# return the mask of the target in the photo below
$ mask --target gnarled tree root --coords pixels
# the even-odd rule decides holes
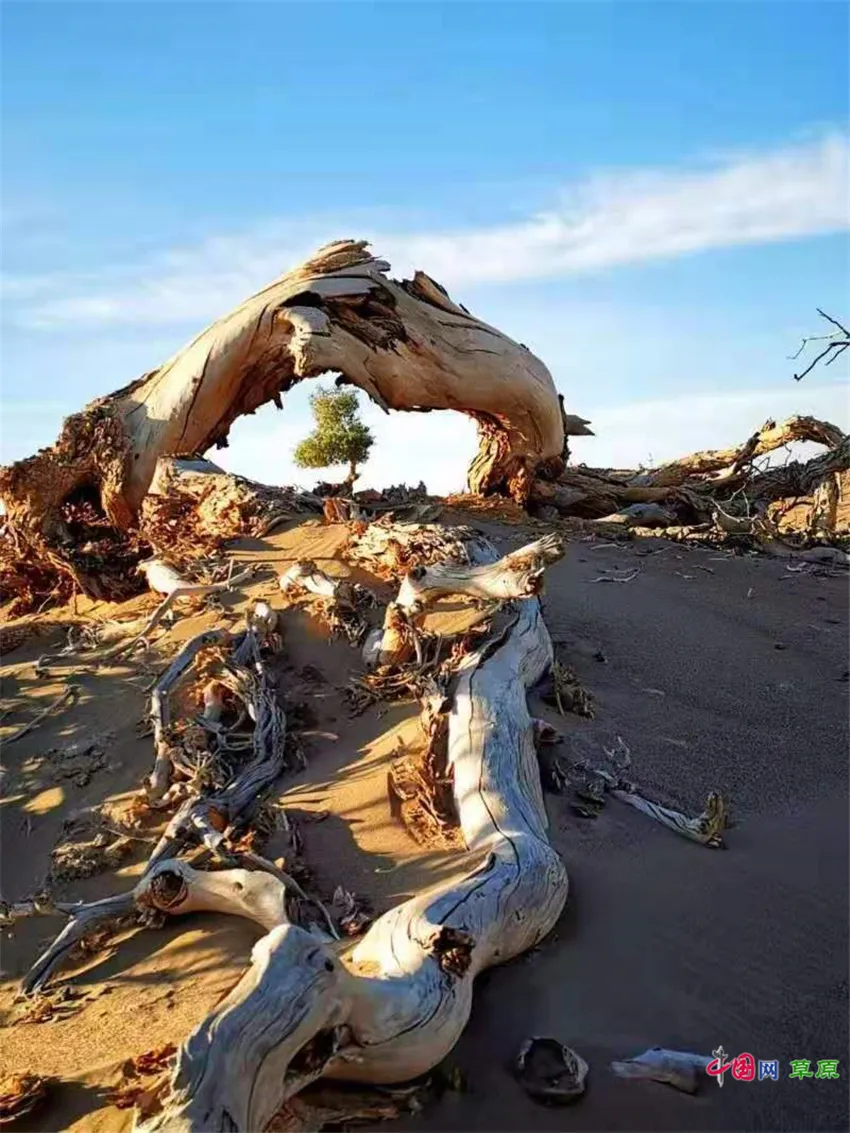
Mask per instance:
[[[198,1027],[181,1049],[169,1099],[163,1112],[144,1125],[149,1130],[251,1130],[262,1129],[286,1100],[320,1076],[376,1082],[398,1082],[417,1076],[434,1066],[454,1045],[468,1018],[474,977],[485,968],[504,961],[533,946],[554,924],[568,895],[565,867],[549,844],[526,693],[552,662],[551,644],[535,596],[508,609],[495,635],[467,659],[457,676],[448,721],[448,759],[462,836],[474,857],[464,880],[437,885],[381,917],[353,948],[339,952],[295,925],[279,924],[255,946],[252,967],[226,1000]]]

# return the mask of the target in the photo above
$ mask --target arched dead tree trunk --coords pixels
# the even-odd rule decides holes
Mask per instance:
[[[402,282],[389,279],[387,263],[371,256],[364,241],[341,241],[323,248],[304,264],[276,280],[206,330],[156,370],[68,418],[55,445],[0,471],[0,491],[9,523],[33,560],[50,562],[73,576],[81,589],[92,594],[110,588],[103,552],[93,555],[91,534],[76,525],[72,507],[79,500],[114,532],[133,530],[161,457],[201,455],[213,445],[224,446],[233,420],[279,397],[300,380],[328,372],[360,388],[386,410],[457,409],[477,419],[481,446],[468,474],[473,492],[503,490],[524,501],[537,471],[556,473],[561,469],[566,427],[585,427],[563,413],[551,374],[531,352],[454,303],[440,286],[421,272]]]

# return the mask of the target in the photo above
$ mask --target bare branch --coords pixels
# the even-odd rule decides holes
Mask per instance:
[[[825,341],[829,343],[801,373],[793,375],[795,381],[800,381],[811,372],[822,359],[827,358],[825,365],[831,365],[850,345],[850,331],[837,320],[819,308],[816,309],[819,315],[838,329],[834,332],[824,335],[804,337],[798,350],[794,355],[790,356],[792,360],[799,357],[810,342]]]

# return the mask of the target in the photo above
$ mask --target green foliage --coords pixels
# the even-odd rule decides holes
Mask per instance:
[[[346,463],[349,467],[349,476],[352,481],[357,477],[357,466],[367,461],[374,439],[368,428],[358,417],[358,401],[356,393],[340,389],[329,389],[321,386],[311,395],[310,403],[315,423],[314,431],[295,447],[294,460],[297,466],[303,468],[321,468]]]

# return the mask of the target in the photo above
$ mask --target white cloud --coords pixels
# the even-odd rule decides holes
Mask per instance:
[[[715,169],[599,176],[564,197],[561,208],[532,218],[523,223],[489,230],[407,238],[406,259],[427,264],[430,273],[457,282],[496,282],[557,276],[702,251],[840,231],[850,226],[848,203],[848,164],[850,149],[847,136],[833,135],[819,142],[734,161]]]
[[[421,267],[449,287],[558,277],[721,248],[765,243],[843,231],[850,227],[848,172],[850,140],[845,133],[832,133],[818,140],[759,154],[728,157],[713,166],[600,174],[562,192],[556,207],[519,222],[470,230],[412,233],[384,231],[358,222],[354,229],[370,238],[377,252],[391,260],[396,275]],[[241,235],[214,238],[196,247],[167,253],[143,264],[94,275],[38,279],[19,277],[5,282],[7,308],[15,321],[34,327],[113,323],[164,324],[211,320],[302,258],[318,244],[346,233],[351,226],[343,215],[339,223],[274,221]]]

